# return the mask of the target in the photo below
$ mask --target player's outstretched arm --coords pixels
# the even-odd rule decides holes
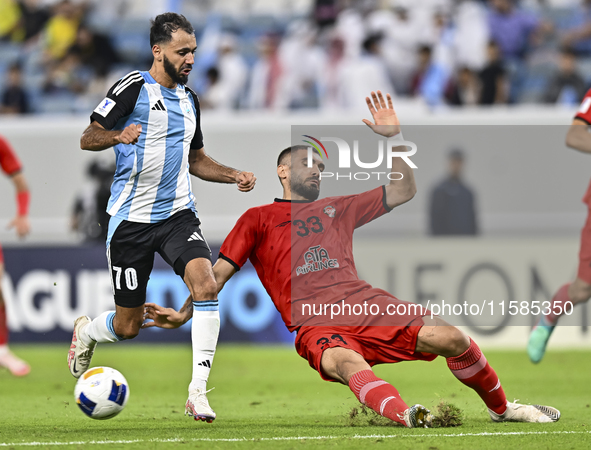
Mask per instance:
[[[364,119],[362,121],[376,133],[388,138],[392,138],[401,137],[400,123],[393,107],[391,95],[386,93],[386,100],[380,90],[371,93],[371,99],[366,96],[366,102],[373,118],[374,122]],[[402,174],[402,178],[398,177],[394,177],[386,187],[386,202],[389,207],[393,208],[408,201],[413,198],[416,192],[416,186],[412,168],[401,158],[395,157],[392,161],[392,172]],[[405,146],[395,147],[400,152],[408,151]]]
[[[120,143],[127,144],[133,144],[137,143],[142,130],[141,124],[131,124],[123,130],[106,130],[103,126],[96,122],[92,122],[85,130],[82,135],[80,141],[80,146],[82,150],[97,151],[104,150]]]
[[[154,303],[146,303],[144,311],[144,323],[141,328],[156,327],[170,329],[178,328],[183,325],[191,319],[193,314],[193,304],[192,297],[189,296],[182,308],[178,311],[172,308],[166,308]],[[214,274],[217,284],[217,292],[219,293],[225,284],[236,272],[234,267],[229,263],[220,257],[213,268]]]
[[[156,327],[168,329],[173,329],[178,328],[183,325],[192,318],[193,308],[191,295],[189,296],[182,308],[178,311],[172,308],[166,308],[154,303],[146,303],[144,306],[144,323],[142,324],[142,328]]]
[[[591,134],[588,130],[589,125],[582,120],[578,119],[574,119],[567,133],[566,138],[566,145],[571,148],[586,153],[591,153]]]
[[[9,223],[8,228],[15,228],[16,231],[19,238],[23,238],[30,233],[30,224],[28,216],[29,200],[29,189],[25,178],[21,171],[11,176],[11,179],[15,187],[17,195],[17,213],[13,220]]]
[[[218,294],[223,288],[225,284],[236,272],[234,266],[224,259],[219,257],[213,267],[213,272],[216,280],[217,286],[217,290]]]
[[[214,160],[204,152],[204,148],[199,149],[191,149],[189,155],[189,169],[191,174],[206,181],[233,184],[237,184],[238,188],[241,192],[247,192],[253,189],[256,182],[256,178],[252,172],[242,172],[232,168],[223,165]]]
[[[366,101],[369,110],[372,115],[374,122],[365,119],[361,120],[376,133],[386,137],[392,137],[400,133],[400,123],[393,107],[391,95],[387,92],[385,100],[381,90],[376,92],[371,91],[371,98],[366,96]]]

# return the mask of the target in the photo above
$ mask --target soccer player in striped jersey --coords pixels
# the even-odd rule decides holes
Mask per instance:
[[[20,162],[7,140],[0,135],[0,166],[3,172],[10,178],[16,189],[16,194],[17,212],[15,218],[10,222],[9,227],[14,228],[20,238],[24,238],[30,231],[30,226],[28,216],[28,212],[30,196],[26,180],[22,172],[22,167]],[[4,271],[4,263],[2,249],[0,246],[0,367],[6,367],[13,375],[22,376],[26,375],[30,372],[30,368],[28,364],[15,356],[10,350],[8,346],[8,340],[9,334],[5,304],[3,298],[1,287],[2,278]]]
[[[222,245],[214,270],[219,290],[249,258],[289,330],[297,332],[295,343],[297,352],[327,381],[339,382],[349,387],[359,401],[381,415],[408,427],[427,427],[431,424],[429,410],[418,404],[408,407],[394,386],[376,376],[371,367],[378,364],[417,360],[431,361],[438,356],[445,357],[450,371],[462,383],[475,391],[487,406],[491,419],[496,422],[556,422],[561,412],[551,407],[508,402],[498,376],[474,341],[457,328],[436,317],[432,319],[428,310],[420,311],[383,290],[376,289],[358,277],[352,250],[352,236],[355,229],[385,214],[413,198],[416,188],[412,169],[400,158],[393,158],[391,166],[392,172],[404,174],[402,179],[395,175],[389,184],[360,194],[318,199],[324,162],[315,154],[311,165],[306,146],[293,146],[282,151],[278,159],[277,174],[283,187],[283,197],[270,204],[249,209],[240,218]],[[330,307],[341,302],[357,306],[377,305],[382,312],[392,306],[403,307],[407,314],[383,321],[367,315],[348,315],[347,325],[330,323],[326,319],[304,316],[302,303],[320,300],[319,306]],[[390,138],[400,134],[400,127],[389,94],[386,101],[379,91],[366,100],[374,121],[363,120],[376,133]],[[191,319],[190,298],[179,312],[150,303],[146,304],[147,318],[154,320],[143,325],[174,329]]]
[[[539,363],[544,356],[548,342],[554,330],[560,316],[577,304],[587,302],[591,297],[591,182],[582,200],[588,208],[588,214],[586,222],[581,232],[578,273],[574,281],[562,285],[553,296],[550,308],[546,308],[530,335],[527,349],[530,360],[534,363]],[[585,95],[580,107],[571,124],[566,136],[566,145],[583,153],[591,153],[591,134],[588,129],[591,124],[591,88]]]
[[[132,339],[139,333],[143,320],[146,287],[153,265],[154,255],[157,251],[185,282],[194,300],[192,310],[193,373],[185,412],[197,420],[212,421],[216,418],[206,398],[206,385],[214,355],[219,331],[219,318],[216,283],[212,270],[211,251],[200,229],[195,198],[191,190],[190,174],[211,182],[235,183],[243,193],[253,189],[256,179],[252,173],[239,171],[216,162],[205,153],[200,123],[200,109],[196,94],[185,85],[195,60],[196,40],[193,28],[184,16],[172,13],[158,15],[152,22],[150,40],[154,60],[150,71],[132,71],[113,86],[91,115],[91,123],[81,136],[81,149],[97,152],[114,146],[116,158],[116,171],[107,210],[110,215],[107,240],[107,255],[116,305],[115,310],[103,313],[91,321],[86,315],[76,319],[68,363],[72,375],[77,378],[88,369],[96,344]]]

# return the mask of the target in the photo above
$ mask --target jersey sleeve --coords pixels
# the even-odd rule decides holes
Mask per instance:
[[[591,125],[591,88],[585,95],[582,101],[578,111],[576,115],[575,114],[575,119],[579,119],[585,122],[589,125]]]
[[[200,124],[200,106],[198,98],[195,92],[189,88],[186,88],[190,95],[192,96],[195,108],[196,114],[196,123],[195,132],[191,144],[190,148],[199,150],[204,147],[203,136]]]
[[[20,162],[9,143],[4,137],[0,136],[0,166],[3,172],[10,176],[20,171],[22,167]]]
[[[234,266],[237,271],[244,265],[250,256],[254,249],[257,241],[258,214],[252,209],[247,211],[240,217],[235,225],[222,244],[219,257],[227,261]]]
[[[91,122],[95,121],[108,130],[112,130],[119,120],[130,115],[134,109],[142,87],[145,81],[140,73],[136,71],[131,73],[124,77],[112,86],[105,97],[94,110],[90,117]]]
[[[380,187],[357,195],[344,198],[346,204],[342,215],[353,223],[355,229],[391,211],[386,202],[386,196],[385,185]]]

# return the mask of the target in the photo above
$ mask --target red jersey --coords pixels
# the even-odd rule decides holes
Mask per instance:
[[[0,166],[5,173],[10,176],[21,170],[21,164],[9,143],[4,137],[0,136]]]
[[[591,126],[591,88],[585,95],[577,112],[574,118],[582,120]]]
[[[354,230],[390,211],[385,200],[384,186],[356,195],[326,198],[311,202],[275,199],[274,203],[249,209],[241,216],[221,247],[220,257],[228,261],[238,270],[250,259],[262,283],[291,332],[301,324],[292,324],[292,303],[315,299],[321,295],[323,303],[335,302],[362,293],[365,298],[381,295],[391,295],[384,291],[372,288],[367,282],[359,279],[353,257],[352,242]]]
[[[583,121],[589,125],[591,125],[591,89],[588,90],[583,99],[575,118]],[[583,202],[591,206],[591,182],[583,199]]]

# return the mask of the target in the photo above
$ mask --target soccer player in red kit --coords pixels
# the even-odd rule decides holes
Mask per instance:
[[[349,303],[368,301],[379,304],[410,305],[358,278],[352,251],[352,234],[355,229],[389,212],[412,198],[416,190],[413,171],[402,158],[392,158],[392,172],[401,173],[403,178],[378,188],[356,195],[318,199],[324,165],[319,155],[313,155],[310,165],[307,146],[294,146],[281,151],[278,160],[277,173],[283,187],[283,197],[268,205],[252,208],[243,214],[225,240],[214,268],[218,289],[249,259],[289,330],[298,332],[295,342],[297,352],[327,381],[336,381],[349,386],[359,401],[379,414],[408,427],[425,427],[430,425],[431,417],[428,410],[421,405],[407,406],[395,387],[375,375],[371,368],[375,364],[417,360],[431,361],[439,355],[445,357],[449,368],[461,382],[475,390],[486,404],[493,421],[556,422],[561,414],[556,408],[508,402],[497,376],[475,342],[458,329],[437,318],[424,317],[430,312],[400,317],[397,324],[386,326],[371,326],[371,318],[350,326],[320,324],[315,326],[293,323],[302,311],[302,303],[321,296],[324,304],[331,304],[342,299]],[[400,126],[389,95],[385,97],[379,91],[366,100],[374,121],[363,120],[377,134],[390,138],[400,134]],[[143,325],[174,329],[190,319],[190,298],[179,312],[153,304],[146,304],[146,318],[154,320]]]
[[[588,301],[591,296],[591,182],[583,199],[588,208],[588,216],[581,233],[581,239],[578,272],[575,280],[560,287],[552,299],[548,314],[543,314],[530,335],[528,345],[528,354],[532,362],[539,363],[544,356],[547,344],[560,316],[566,311],[570,311],[574,305]],[[591,124],[591,88],[586,94],[577,113],[574,118],[566,136],[566,146],[584,153],[591,153],[591,135],[588,128]]]
[[[10,222],[9,227],[14,228],[20,238],[24,238],[30,231],[30,227],[28,218],[29,196],[29,192],[26,181],[22,172],[21,164],[8,142],[4,137],[0,136],[0,166],[5,174],[9,176],[15,187],[16,191],[17,213],[14,219]],[[1,288],[1,284],[4,271],[4,261],[1,246],[0,248],[0,367],[6,367],[13,375],[22,376],[27,375],[30,371],[29,365],[14,355],[10,350],[8,346],[8,332],[6,309]]]

